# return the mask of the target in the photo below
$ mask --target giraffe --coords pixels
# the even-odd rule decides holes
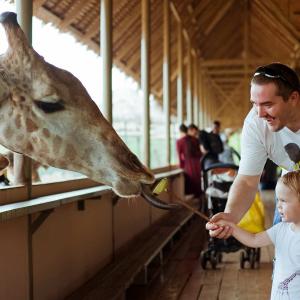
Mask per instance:
[[[155,197],[150,191],[150,186],[154,181],[154,176],[149,169],[142,164],[121,139],[110,124],[104,117],[79,80],[69,72],[47,63],[29,44],[17,21],[17,14],[10,12],[0,14],[0,22],[3,26],[8,40],[8,49],[0,58],[0,144],[13,151],[26,155],[43,164],[79,172],[96,181],[111,186],[114,192],[121,197],[132,197],[142,194],[152,205],[169,210],[173,205],[166,204]]]

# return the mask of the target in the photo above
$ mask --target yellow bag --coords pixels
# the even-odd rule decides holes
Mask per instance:
[[[264,206],[261,199],[260,194],[261,193],[257,192],[253,203],[250,208],[239,223],[238,226],[249,232],[253,233],[257,233],[265,230],[265,226],[264,225],[265,221]]]

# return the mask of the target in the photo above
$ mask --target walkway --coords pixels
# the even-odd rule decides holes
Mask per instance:
[[[239,264],[239,252],[227,254],[223,255],[223,263],[218,265],[217,270],[203,270],[200,264],[199,258],[199,254],[204,243],[204,225],[200,220],[195,223],[189,234],[186,235],[185,240],[177,250],[163,270],[162,275],[148,287],[135,287],[129,290],[127,299],[132,300],[219,300],[268,300],[270,294],[272,266],[273,250],[272,246],[261,248],[261,263],[259,269],[247,269],[241,270]],[[265,204],[266,214],[266,226],[270,227],[274,204],[274,192],[268,191],[261,194]]]

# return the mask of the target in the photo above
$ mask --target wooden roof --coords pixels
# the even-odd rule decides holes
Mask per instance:
[[[240,126],[249,106],[248,102],[249,76],[258,65],[278,61],[297,67],[298,58],[300,54],[299,40],[300,34],[300,1],[295,0],[170,0],[171,14],[171,79],[171,94],[173,113],[176,109],[177,35],[177,18],[179,17],[195,51],[201,62],[201,68],[204,78],[206,93],[214,103],[214,116],[224,122],[226,126]],[[71,32],[82,43],[99,53],[101,48],[100,41],[99,0],[34,0],[34,15],[47,22],[51,22],[61,30]],[[140,76],[140,45],[141,23],[141,0],[113,0],[113,59],[115,64],[139,82]],[[162,95],[162,75],[163,39],[162,0],[151,0],[151,91],[160,100]],[[186,57],[187,45],[185,42],[184,51]],[[238,118],[232,118],[233,113]]]

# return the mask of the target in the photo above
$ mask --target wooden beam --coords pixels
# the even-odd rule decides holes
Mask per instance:
[[[208,60],[202,60],[200,64],[204,67],[212,67],[231,66],[241,66],[243,67],[245,63],[245,59],[212,59]],[[254,65],[261,65],[269,62],[273,60],[277,61],[279,60],[284,63],[285,62],[290,61],[289,57],[282,58],[278,57],[265,57],[263,58],[249,58],[248,60],[248,64],[249,66]]]
[[[206,9],[209,4],[210,4],[211,0],[202,0],[200,1],[196,1],[197,5],[190,17],[193,19],[194,18],[198,19],[197,18],[197,16]]]
[[[121,47],[114,51],[119,58],[123,59],[124,57],[126,58],[132,54],[136,53],[135,52],[135,51],[139,51],[139,45],[140,47],[139,40],[139,32],[135,33],[137,34],[131,34],[124,42]],[[136,25],[139,26],[141,25],[140,20],[138,20]]]
[[[282,37],[288,40],[295,45],[299,45],[299,34],[291,24],[280,11],[278,7],[274,5],[272,1],[267,0],[262,2],[258,1],[255,2],[256,6],[258,6],[258,12],[263,14],[268,21],[273,25],[277,32],[278,35],[278,33],[282,33]]]
[[[214,17],[210,22],[210,23],[206,29],[205,28],[204,33],[206,36],[210,34],[210,33],[220,21],[226,14],[231,7],[235,1],[236,0],[228,0],[223,3],[225,3],[222,8],[222,9],[219,10]]]
[[[95,35],[100,33],[100,18],[95,18],[92,22],[88,27],[86,30],[86,33],[84,34],[83,41],[86,41],[94,37]]]
[[[217,117],[220,113],[228,103],[228,99],[232,100],[229,102],[236,110],[237,105],[233,103],[232,99],[233,99],[235,94],[240,91],[243,87],[242,87],[244,83],[243,79],[237,86],[236,84],[236,87],[231,94],[229,94],[228,98],[223,99],[224,101],[221,106],[220,106],[216,112]]]
[[[38,14],[38,10],[41,8],[45,1],[46,0],[36,0],[34,1],[33,2],[33,13],[34,15]]]
[[[172,0],[170,3],[170,7],[171,11],[172,12],[174,16],[177,21],[178,22],[182,22],[181,18],[177,10],[177,9],[174,4]]]
[[[228,103],[232,106],[233,110],[236,110],[236,106],[233,102],[231,98],[225,93],[224,92],[219,85],[216,84],[212,79],[208,77],[209,82],[213,88],[215,92],[219,93],[223,100],[224,101],[227,103]]]
[[[244,70],[243,68],[235,69],[231,69],[232,68],[228,69],[207,69],[206,72],[208,74],[214,79],[218,77],[231,76],[233,77],[238,76],[236,77],[243,75],[245,71]],[[252,70],[248,70],[248,73],[251,74],[252,72]]]
[[[62,30],[66,29],[68,25],[70,25],[77,16],[82,9],[83,5],[87,5],[90,1],[82,0],[77,0],[70,8],[66,13],[63,20],[60,22],[59,26],[61,29]]]
[[[126,20],[123,21],[114,29],[113,40],[114,49],[117,51],[121,48],[122,48],[125,42],[131,34],[130,28],[134,28],[135,25],[136,27],[136,23],[139,22],[140,24],[140,6],[136,5],[130,16],[127,16]]]

